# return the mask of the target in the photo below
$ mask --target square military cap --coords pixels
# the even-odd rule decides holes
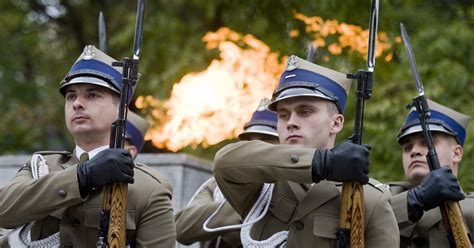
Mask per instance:
[[[149,127],[149,123],[146,119],[131,111],[128,111],[126,124],[125,127],[125,138],[130,141],[131,144],[137,148],[138,152],[142,149],[145,142],[144,138]]]
[[[73,65],[60,84],[60,90],[61,94],[65,95],[67,86],[80,83],[93,84],[107,88],[120,95],[122,90],[122,68],[112,66],[112,63],[117,61],[92,45],[87,45],[82,53]],[[128,96],[132,96],[133,91],[130,87]]]
[[[261,101],[259,106],[256,111],[252,114],[250,121],[246,123],[244,127],[244,131],[240,134],[239,134],[238,138],[242,140],[248,140],[248,135],[254,133],[258,134],[262,134],[272,136],[278,138],[277,129],[277,117],[276,113],[268,109],[268,105],[270,102],[270,100],[265,98],[261,100]]]
[[[293,55],[288,58],[286,67],[280,78],[279,85],[273,94],[269,109],[276,112],[276,103],[282,100],[302,96],[311,96],[328,100],[333,101],[338,108],[340,113],[343,113],[346,103],[352,80],[347,78],[346,74],[317,65]]]
[[[442,132],[453,136],[462,147],[466,138],[466,129],[470,121],[470,117],[464,114],[454,110],[428,99],[428,106],[430,110],[430,118],[427,120],[430,132]],[[406,118],[397,136],[397,140],[399,144],[402,144],[403,138],[411,134],[422,132],[422,127],[421,127],[416,108],[412,108]]]

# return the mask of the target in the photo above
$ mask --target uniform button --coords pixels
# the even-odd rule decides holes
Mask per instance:
[[[65,198],[67,195],[67,191],[63,189],[61,189],[58,191],[58,195],[62,198]]]
[[[78,227],[80,225],[80,221],[77,219],[73,219],[72,223],[73,227]]]
[[[299,161],[299,157],[296,155],[291,155],[290,160],[292,161],[290,162],[297,163]]]
[[[296,221],[295,224],[295,228],[298,230],[303,230],[304,228],[304,223],[300,221]]]
[[[73,246],[74,245],[70,242],[67,243],[63,246],[66,248],[72,248]]]

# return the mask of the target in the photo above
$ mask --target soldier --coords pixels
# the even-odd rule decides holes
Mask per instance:
[[[175,247],[175,230],[171,202],[172,191],[170,183],[158,172],[143,164],[134,164],[130,153],[123,149],[109,149],[111,125],[117,118],[122,79],[121,69],[110,66],[114,59],[92,46],[86,46],[82,54],[72,67],[60,85],[60,92],[65,96],[65,119],[68,130],[73,137],[76,145],[73,152],[37,152],[20,170],[13,180],[0,191],[0,226],[10,228],[25,225],[20,233],[20,239],[32,247],[50,247],[59,245],[63,247],[95,247],[97,242],[103,195],[102,187],[113,182],[121,182],[130,183],[128,189],[128,200],[126,216],[127,241],[131,247]]]
[[[466,136],[466,130],[470,117],[432,101],[428,99],[428,104],[431,111],[431,118],[427,120],[432,134],[435,147],[442,168],[430,172],[426,157],[428,152],[420,123],[415,108],[410,112],[396,138],[402,149],[402,159],[404,172],[408,182],[401,182],[389,183],[393,196],[391,202],[400,229],[401,241],[401,247],[449,247],[447,236],[438,206],[443,202],[447,200],[459,201],[462,210],[470,232],[474,232],[474,198],[470,193],[462,194],[456,177],[463,154],[463,146]]]
[[[200,241],[202,247],[242,247],[240,240],[240,229],[225,230],[216,232],[208,232],[203,229],[203,225],[222,203],[223,205],[219,210],[216,216],[210,220],[209,227],[219,227],[239,224],[243,222],[240,217],[235,211],[227,202],[223,203],[225,199],[217,186],[214,178],[211,178],[203,184],[187,205],[175,215],[178,242],[188,245]],[[238,137],[241,140],[260,140],[275,144],[279,142],[276,130],[276,114],[267,109],[269,99],[264,99],[257,110],[253,114],[251,120],[245,125],[244,130]]]
[[[273,145],[258,141],[243,141],[228,145],[216,153],[214,165],[214,176],[225,197],[234,208],[244,219],[241,235],[244,246],[274,247],[284,244],[288,247],[335,247],[336,239],[335,231],[339,223],[339,211],[341,203],[341,182],[350,181],[363,183],[365,195],[365,247],[397,247],[399,243],[398,230],[395,218],[389,202],[390,191],[378,187],[378,182],[367,177],[369,148],[346,141],[334,148],[336,135],[342,130],[344,119],[343,113],[351,81],[347,79],[346,75],[311,63],[295,56],[290,56],[286,69],[281,76],[279,85],[274,93],[269,108],[277,112],[278,120],[277,129],[281,145]]]
[[[143,147],[145,142],[144,137],[148,129],[149,125],[148,121],[132,111],[128,111],[127,119],[125,129],[126,129],[125,140],[125,147],[123,147],[129,151],[134,160]]]

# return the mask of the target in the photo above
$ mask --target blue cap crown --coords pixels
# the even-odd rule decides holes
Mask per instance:
[[[98,85],[109,89],[118,94],[121,94],[122,88],[122,78],[121,67],[113,67],[112,63],[117,61],[92,45],[87,45],[82,53],[73,65],[60,84],[60,91],[64,96],[67,86],[79,83],[86,83]],[[130,100],[134,89],[130,87],[128,95]]]
[[[278,137],[277,128],[277,117],[276,113],[268,110],[269,99],[262,99],[259,106],[252,116],[249,122],[245,124],[243,132],[239,136],[240,139],[246,139],[246,134],[253,133],[265,134],[271,136]]]
[[[276,110],[276,103],[281,100],[294,97],[303,96],[312,96],[333,101],[338,108],[340,113],[344,112],[348,94],[351,84],[351,79],[348,79],[346,74],[342,73],[317,65],[293,55],[288,58],[287,66],[285,70],[281,75],[278,87],[274,92],[269,107],[270,110]]]
[[[428,99],[428,104],[431,115],[427,121],[431,132],[437,131],[446,133],[454,137],[462,147],[466,138],[466,129],[470,119],[470,117],[433,101]],[[416,109],[412,108],[408,115],[397,136],[397,140],[400,144],[403,137],[415,133],[422,132],[422,130]]]
[[[126,134],[125,137],[132,145],[136,147],[138,152],[143,148],[145,142],[144,137],[146,133],[149,126],[149,124],[147,120],[135,113],[131,111],[128,111],[126,124],[125,126],[125,130]]]

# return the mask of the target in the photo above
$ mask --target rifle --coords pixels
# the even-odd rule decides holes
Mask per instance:
[[[418,96],[412,99],[412,103],[406,105],[407,110],[416,107],[417,114],[428,151],[426,156],[430,171],[432,171],[440,168],[439,160],[435,148],[427,120],[430,118],[430,111],[427,100],[424,93],[424,88],[419,74],[409,38],[403,24],[400,22],[401,33],[404,44],[409,60],[410,67],[413,74],[418,92]],[[447,201],[439,206],[444,224],[445,227],[448,234],[447,237],[450,247],[455,247],[459,248],[464,247],[472,247],[472,241],[468,230],[464,222],[462,212],[458,202],[452,201]]]
[[[344,248],[350,247],[355,248],[364,247],[364,237],[365,233],[364,228],[364,193],[362,184],[355,182],[345,182],[342,187],[342,191],[339,227],[336,232],[337,238],[337,248]],[[375,51],[378,21],[379,0],[372,0],[371,5],[371,14],[369,24],[369,35],[367,61],[367,70],[360,70],[355,74],[348,74],[347,77],[351,79],[357,79],[356,94],[356,108],[354,129],[353,134],[350,138],[352,142],[360,145],[362,141],[362,134],[364,107],[365,100],[368,100],[372,94],[373,75],[375,66]]]
[[[119,66],[123,68],[123,80],[117,121],[112,124],[110,142],[110,148],[123,148],[125,137],[125,125],[127,117],[128,104],[133,94],[133,87],[138,83],[138,74],[139,58],[141,50],[141,45],[143,34],[143,25],[145,5],[145,0],[138,0],[133,51],[133,59],[125,58],[119,62],[113,62],[112,66]],[[99,238],[97,243],[97,247],[125,247],[126,243],[126,227],[125,223],[128,188],[127,183],[119,183],[117,182],[104,188],[104,194],[103,199],[101,221],[99,227]]]

